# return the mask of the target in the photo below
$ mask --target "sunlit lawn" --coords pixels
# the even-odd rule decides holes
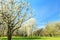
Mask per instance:
[[[60,40],[60,37],[13,37],[12,40]],[[5,37],[1,37],[0,40],[7,40],[7,38]]]

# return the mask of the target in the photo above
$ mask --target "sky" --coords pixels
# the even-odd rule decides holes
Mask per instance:
[[[43,26],[50,22],[53,22],[60,21],[60,0],[28,0],[28,1],[30,4],[34,12],[33,13],[35,14],[34,18],[35,18],[38,26],[41,27],[45,27]]]

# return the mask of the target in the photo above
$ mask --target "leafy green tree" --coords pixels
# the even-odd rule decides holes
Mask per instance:
[[[56,22],[55,24],[56,30],[57,28],[56,36],[60,36],[60,22]]]
[[[55,35],[58,30],[55,24],[54,23],[50,23],[48,24],[47,24],[45,29],[46,29],[49,34],[49,36],[55,36]]]
[[[55,24],[57,29],[58,28],[59,31],[60,29],[60,22],[56,22]]]

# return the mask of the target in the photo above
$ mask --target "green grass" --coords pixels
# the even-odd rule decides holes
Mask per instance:
[[[13,37],[12,40],[60,40],[60,37]],[[7,40],[7,38],[5,37],[0,37],[0,40]]]

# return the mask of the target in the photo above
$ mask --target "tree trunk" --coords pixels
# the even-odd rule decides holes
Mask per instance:
[[[12,32],[10,26],[8,29],[7,36],[8,40],[11,40],[12,38]]]
[[[10,34],[8,34],[8,40],[11,40],[12,39],[12,35]]]

